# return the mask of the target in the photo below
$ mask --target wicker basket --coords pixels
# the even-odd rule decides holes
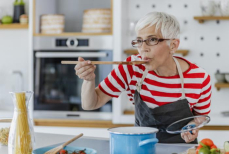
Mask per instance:
[[[111,10],[109,9],[90,9],[88,10],[84,10],[83,20],[82,31],[82,32],[89,33],[107,33],[111,32]]]
[[[48,14],[46,15],[42,15],[41,18],[41,33],[50,34],[54,34],[63,33],[64,31],[64,27],[65,23],[64,19],[64,15],[60,14]]]

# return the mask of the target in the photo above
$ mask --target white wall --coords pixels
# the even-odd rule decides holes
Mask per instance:
[[[13,13],[13,4],[15,0],[0,0],[0,19],[2,17],[1,12],[2,12],[1,10],[3,10],[3,15],[11,15],[12,17]],[[28,14],[29,2],[28,4],[29,0],[24,0],[25,4],[25,10],[26,14]]]
[[[192,18],[195,16],[202,16],[200,5],[200,0],[196,0],[192,1],[188,0],[164,0],[160,1],[156,0],[146,0],[142,1],[136,0],[116,0],[125,5],[119,10],[121,8],[115,8],[114,11],[121,11],[121,15],[115,12],[114,13],[114,19],[119,18],[123,18],[123,21],[113,21],[121,25],[122,33],[121,35],[117,36],[119,34],[114,34],[114,41],[121,44],[121,49],[115,49],[116,59],[125,59],[125,57],[118,55],[126,49],[131,48],[130,42],[137,36],[130,31],[130,23],[138,21],[142,17],[147,13],[154,11],[165,12],[174,15],[178,20],[181,26],[180,45],[179,49],[186,49],[190,51],[188,55],[183,57],[203,68],[210,74],[212,83],[212,96],[211,111],[210,115],[219,114],[223,111],[229,111],[229,106],[228,99],[229,88],[225,88],[217,91],[214,85],[216,83],[215,74],[218,68],[221,72],[225,72],[229,73],[229,69],[228,67],[229,63],[228,59],[229,55],[228,41],[229,37],[229,20],[223,20],[218,23],[214,20],[205,22],[202,24]],[[124,106],[126,106],[122,104],[129,104],[129,107],[133,105],[127,101],[120,101],[118,100],[114,103],[121,107],[120,103]],[[117,117],[115,122],[118,123],[122,121],[121,116]],[[219,16],[219,11],[215,14]],[[122,11],[126,11],[128,13],[123,13]],[[131,121],[133,118],[128,120]],[[201,39],[203,36],[203,40]],[[121,43],[120,38],[122,41]]]
[[[19,77],[18,75],[13,76],[12,73],[14,71],[21,71],[23,75],[23,89],[21,90],[28,90],[28,64],[29,56],[28,58],[29,48],[29,36],[28,29],[0,29],[0,117],[1,115],[1,110],[13,110],[13,103],[8,92],[13,90],[20,90],[21,84],[18,82],[20,82]],[[0,3],[0,9],[5,10],[2,12],[4,12],[8,15],[13,15],[13,4],[14,0],[1,0]],[[26,4],[26,14],[28,11],[28,1],[30,0],[23,0]],[[0,19],[2,15],[0,13]]]

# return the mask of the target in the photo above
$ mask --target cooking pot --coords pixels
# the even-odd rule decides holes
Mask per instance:
[[[110,132],[110,154],[156,154],[156,151],[155,144],[158,143],[158,139],[156,138],[156,134],[158,131],[159,130],[155,128],[145,127],[118,127],[114,128],[111,128],[107,130]]]

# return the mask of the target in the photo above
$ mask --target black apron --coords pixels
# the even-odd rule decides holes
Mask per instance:
[[[193,114],[190,109],[187,99],[185,97],[183,72],[182,74],[181,68],[177,60],[173,57],[173,58],[176,63],[176,64],[179,74],[182,86],[182,95],[181,99],[175,102],[157,107],[153,109],[149,108],[141,98],[140,94],[141,86],[148,72],[146,69],[144,72],[141,81],[136,84],[137,90],[135,90],[134,98],[135,108],[135,126],[149,127],[153,127],[158,129],[159,130],[157,134],[156,133],[157,138],[159,141],[159,143],[187,143],[181,138],[181,134],[170,134],[166,132],[166,128],[172,123],[178,120],[188,117],[193,116]],[[197,139],[190,143],[194,144],[197,144]],[[181,128],[187,124],[189,122],[182,124]]]

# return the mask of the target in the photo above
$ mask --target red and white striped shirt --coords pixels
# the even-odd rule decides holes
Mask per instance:
[[[158,76],[154,71],[149,71],[142,85],[142,88],[140,92],[141,99],[149,106],[147,107],[153,108],[174,102],[178,100],[182,97],[182,92],[181,83],[179,75],[167,77]],[[193,110],[199,114],[207,114],[210,112],[211,96],[211,84],[210,77],[205,70],[190,62],[180,57],[175,57],[185,60],[190,65],[189,69],[183,72],[184,80],[184,86],[185,96],[189,103],[190,109]],[[136,89],[136,83],[141,81],[142,76],[146,66],[142,65],[119,65],[118,67],[112,70],[112,71],[99,85],[100,90],[106,94],[112,97],[118,97],[124,91],[126,91],[130,101],[134,104],[134,93]],[[128,61],[140,61],[142,56],[138,55],[132,55],[125,60]]]

